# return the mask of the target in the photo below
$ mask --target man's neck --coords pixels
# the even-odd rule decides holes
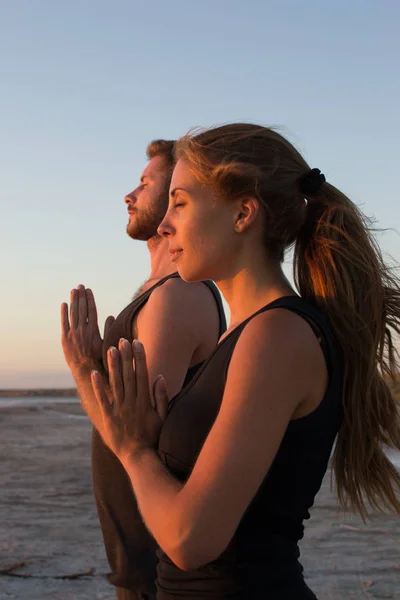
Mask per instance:
[[[136,298],[152,287],[160,280],[167,276],[176,272],[177,270],[169,255],[168,248],[168,241],[158,235],[148,240],[147,245],[150,253],[151,263],[151,272],[148,278],[140,287],[135,294],[133,298]]]
[[[157,235],[147,241],[147,245],[150,253],[151,265],[151,271],[149,280],[154,281],[159,280],[177,271],[175,264],[171,260],[168,249],[168,241],[160,236]]]

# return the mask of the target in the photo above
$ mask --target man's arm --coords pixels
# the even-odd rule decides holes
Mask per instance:
[[[215,301],[208,289],[201,283],[187,283],[177,279],[171,279],[155,290],[146,304],[139,313],[136,324],[138,337],[145,347],[151,388],[156,375],[162,374],[166,382],[170,399],[180,391],[196,349],[207,342],[211,350],[218,340],[219,317]],[[76,382],[78,392],[82,405],[95,427],[101,417],[97,411],[93,412],[96,405],[90,378],[91,370],[96,369],[102,374],[106,391],[109,393],[109,384],[103,368],[94,357],[93,340],[98,338],[97,312],[93,294],[80,285],[71,295],[71,323],[68,318],[68,306],[64,303],[61,308],[62,336],[62,345],[67,363]],[[105,323],[110,326],[114,319],[110,316]]]
[[[187,283],[178,279],[171,279],[155,290],[137,317],[136,326],[137,337],[145,347],[149,377],[151,386],[157,375],[162,374],[166,382],[169,399],[181,390],[186,374],[199,347],[209,345],[210,350],[215,346],[218,340],[219,318],[217,307],[214,299],[206,286],[200,283]]]

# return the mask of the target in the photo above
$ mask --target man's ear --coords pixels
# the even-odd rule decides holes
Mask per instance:
[[[259,214],[260,210],[260,206],[258,200],[252,196],[245,196],[236,200],[236,210],[234,216],[234,228],[235,232],[240,233],[246,230],[250,226],[254,223]]]

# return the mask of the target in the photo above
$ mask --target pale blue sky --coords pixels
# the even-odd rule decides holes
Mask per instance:
[[[326,3],[320,0],[220,0],[88,1],[16,0],[0,3],[1,124],[0,129],[1,199],[1,256],[0,387],[67,385],[71,383],[59,345],[59,304],[68,298],[70,288],[80,283],[93,287],[102,319],[123,309],[147,274],[149,265],[146,245],[129,239],[125,234],[126,212],[122,197],[135,186],[145,162],[145,146],[153,137],[177,137],[193,126],[243,120],[278,126],[304,152],[308,162],[324,171],[328,179],[379,220],[380,226],[400,229],[400,209],[397,176],[399,172],[400,94],[399,70],[400,48],[400,4],[395,0],[338,0]],[[383,249],[400,261],[400,234],[390,231],[381,237]]]

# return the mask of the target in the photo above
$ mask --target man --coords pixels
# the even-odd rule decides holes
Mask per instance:
[[[161,373],[165,378],[170,399],[191,379],[199,366],[211,353],[225,328],[225,319],[219,294],[214,285],[209,282],[199,283],[187,283],[181,280],[169,256],[167,240],[157,235],[157,229],[167,209],[169,186],[174,164],[174,141],[155,140],[147,148],[148,163],[141,176],[139,186],[125,197],[129,215],[127,234],[134,239],[147,241],[151,262],[151,274],[131,304],[127,306],[115,320],[111,317],[107,318],[103,342],[98,329],[96,308],[92,292],[81,286],[71,292],[70,323],[66,303],[62,308],[62,340],[65,357],[75,378],[82,403],[85,408],[85,399],[93,393],[90,381],[90,370],[102,363],[103,371],[107,375],[107,350],[112,346],[117,346],[121,338],[140,339],[146,350],[150,382]],[[118,600],[153,599],[156,593],[156,543],[145,528],[127,475],[116,457],[105,445],[94,428],[92,442],[92,462],[94,493],[108,560],[111,568],[110,582],[116,586]]]

